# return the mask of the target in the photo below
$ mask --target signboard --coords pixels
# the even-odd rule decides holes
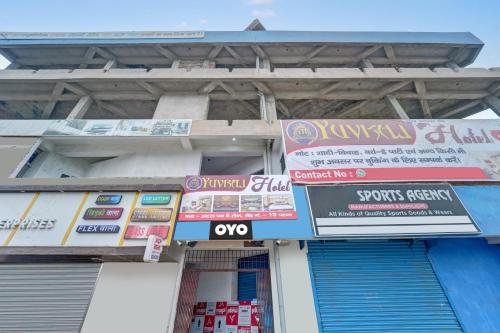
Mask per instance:
[[[297,216],[289,177],[284,175],[258,175],[250,176],[233,175],[229,176],[187,176],[185,183],[185,193],[182,199],[179,221],[206,221],[263,220],[296,219]]]
[[[118,193],[86,192],[44,192],[28,193],[13,192],[9,193],[0,193],[0,246],[67,246],[96,247],[145,246],[147,238],[152,235],[161,237],[166,245],[170,244],[173,234],[173,228],[180,196],[179,192],[122,192]],[[147,207],[152,197],[162,198],[154,201],[154,207]],[[167,202],[164,198],[172,198]]]
[[[2,32],[0,39],[78,39],[142,39],[153,38],[151,39],[162,38],[174,39],[195,38],[203,38],[205,35],[204,31],[113,31],[111,32]]]
[[[117,195],[99,195],[97,199],[96,200],[96,205],[115,205],[119,204],[122,198],[122,195],[121,195],[115,194]]]
[[[162,248],[163,238],[159,237],[155,235],[152,235],[148,237],[148,238],[143,259],[144,262],[158,262],[160,258],[162,250]]]
[[[0,123],[0,136],[81,136],[85,137],[106,136],[142,137],[146,136],[151,137],[180,137],[189,136],[191,129],[192,120],[188,119],[147,119],[125,120],[94,120],[75,119],[71,120],[2,120]]]
[[[228,301],[206,302],[198,302],[194,306],[192,319],[189,333],[204,333],[208,332],[219,333],[255,333],[265,331],[263,320],[261,320],[263,313],[263,306],[256,301],[245,301]]]
[[[83,218],[85,220],[116,220],[120,218],[122,214],[123,210],[123,208],[119,207],[107,208],[95,207],[91,207],[86,210],[84,215]],[[97,199],[96,202],[98,201]]]
[[[479,230],[449,184],[377,184],[375,185],[349,185],[307,186],[307,191],[315,234],[318,237],[339,238],[409,236],[449,235],[479,234]]]
[[[366,182],[422,180],[423,181],[440,180],[500,180],[500,120],[375,120],[285,120],[281,121],[285,147],[286,163],[293,182],[300,183]]]
[[[211,221],[209,240],[253,240],[252,229],[252,225],[251,221],[227,222],[229,221]]]

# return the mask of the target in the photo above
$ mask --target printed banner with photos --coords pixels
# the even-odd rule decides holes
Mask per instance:
[[[174,223],[180,197],[179,192],[41,192],[27,193],[14,192],[10,193],[0,193],[0,244],[4,246],[51,246],[100,247],[145,246],[149,235],[155,235],[165,239],[165,244],[169,245],[173,235]]]
[[[285,175],[257,175],[249,176],[235,175],[217,176],[187,176],[185,182],[185,189],[179,214],[179,221],[209,221],[262,220],[296,219],[297,217],[290,178]]]
[[[134,137],[138,136],[163,137],[168,137],[189,136],[190,133],[192,120],[188,119],[138,119],[116,120],[111,119],[95,120],[74,119],[72,120],[4,120],[0,121],[0,136],[82,136],[86,137],[101,136],[115,136]]]
[[[356,120],[323,119],[319,120],[282,120],[282,128],[287,168],[294,183],[374,182],[385,181],[407,181],[418,180],[423,181],[446,180],[474,181],[481,180],[500,180],[500,120]]]

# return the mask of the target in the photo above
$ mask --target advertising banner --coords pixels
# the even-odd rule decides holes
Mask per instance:
[[[149,236],[153,235],[164,239],[166,246],[170,244],[173,234],[173,230],[178,204],[180,200],[180,192],[122,192],[118,193],[92,192],[38,192],[30,193],[10,192],[0,194],[0,246],[55,246],[96,247],[145,246]]]
[[[377,184],[375,185],[339,185],[307,186],[307,193],[316,237],[326,237],[331,238],[384,237],[479,234],[480,230],[475,224],[450,185],[446,184]]]
[[[374,120],[281,120],[285,148],[286,162],[292,181],[296,183],[367,182],[376,181],[413,181],[454,180],[467,181],[500,180],[500,120]]]
[[[4,120],[0,121],[0,136],[83,136],[87,137],[102,136],[116,136],[133,137],[137,136],[164,137],[170,137],[189,136],[191,128],[192,120],[188,119],[152,119],[108,120],[94,120],[74,119],[72,120]]]
[[[199,302],[195,304],[189,333],[256,333],[265,331],[263,325],[260,319],[262,316],[262,306],[256,301],[219,301],[217,302]]]
[[[187,176],[185,182],[185,192],[183,196],[179,217],[179,221],[196,221],[265,220],[296,219],[297,215],[290,180],[287,175],[255,175],[251,176],[231,175],[229,176]]]

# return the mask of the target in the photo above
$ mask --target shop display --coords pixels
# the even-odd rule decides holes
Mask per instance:
[[[262,332],[262,324],[260,323],[261,311],[261,306],[255,301],[220,301],[216,302],[199,302],[194,306],[192,320],[189,333],[258,333]]]

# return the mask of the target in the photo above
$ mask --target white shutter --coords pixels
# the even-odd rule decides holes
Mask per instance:
[[[81,325],[86,313],[94,288],[98,274],[101,265],[88,263],[70,263],[66,264],[0,264],[0,332],[79,332]]]

